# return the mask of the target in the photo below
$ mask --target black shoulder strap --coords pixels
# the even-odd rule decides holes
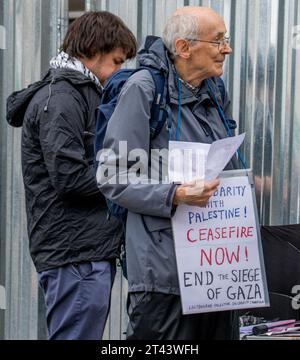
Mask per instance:
[[[168,85],[167,78],[166,74],[162,71],[154,68],[148,67],[143,67],[143,69],[147,69],[150,73],[153,79],[155,86],[155,93],[151,108],[150,129],[151,139],[154,139],[160,132],[166,121],[172,117],[171,111],[169,105],[170,101],[168,91]]]

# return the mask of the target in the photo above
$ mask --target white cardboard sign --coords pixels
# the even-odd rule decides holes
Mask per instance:
[[[173,230],[183,313],[187,314],[269,306],[269,300],[267,290],[260,240],[257,227],[251,187],[247,176],[221,178],[221,183],[217,191],[211,199],[206,208],[193,207],[185,205],[178,206],[176,213],[172,219]]]

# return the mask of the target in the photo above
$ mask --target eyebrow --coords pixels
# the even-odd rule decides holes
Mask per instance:
[[[216,37],[223,36],[227,33],[227,30],[223,31],[225,32],[218,32],[216,35]]]

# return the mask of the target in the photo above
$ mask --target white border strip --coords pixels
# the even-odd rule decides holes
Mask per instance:
[[[0,49],[6,49],[6,30],[4,26],[0,25]]]

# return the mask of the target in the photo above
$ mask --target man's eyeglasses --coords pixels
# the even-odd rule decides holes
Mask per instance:
[[[193,39],[189,38],[185,40],[192,41],[204,42],[214,44],[218,46],[218,50],[224,49],[225,47],[229,46],[230,42],[230,37],[228,36],[226,37],[225,37],[219,41],[213,41],[197,39]]]

